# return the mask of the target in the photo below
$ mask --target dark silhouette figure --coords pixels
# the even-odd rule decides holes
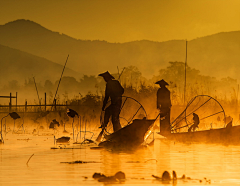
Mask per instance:
[[[101,76],[102,76],[106,82],[105,97],[103,101],[103,103],[102,110],[105,111],[104,120],[104,122],[100,128],[102,128],[106,127],[109,121],[109,120],[111,116],[113,127],[114,132],[115,132],[120,129],[121,129],[121,126],[119,118],[120,113],[121,109],[122,99],[121,95],[122,96],[124,92],[124,88],[121,85],[118,80],[115,80],[113,76],[107,71],[107,72],[98,75]],[[109,98],[110,98],[111,102],[110,106],[109,106],[106,108],[105,108]]]
[[[195,128],[198,128],[199,122],[200,124],[199,117],[197,114],[193,113],[193,125],[191,125],[191,126],[188,130],[188,132],[193,132],[197,129]]]
[[[160,111],[160,133],[164,135],[165,134],[169,134],[171,133],[170,122],[170,115],[171,105],[170,92],[166,87],[166,85],[170,85],[167,82],[162,79],[154,84],[159,84],[160,87],[157,92],[157,109],[161,110]]]
[[[15,112],[9,113],[9,115],[15,120],[21,117]]]
[[[70,117],[74,118],[76,115],[78,117],[79,116],[77,112],[73,110],[68,108],[67,111],[67,115]]]

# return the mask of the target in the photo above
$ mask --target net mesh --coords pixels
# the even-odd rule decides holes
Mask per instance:
[[[130,97],[125,97],[124,95],[122,98],[122,102],[121,111],[119,116],[121,127],[123,127],[130,124],[134,119],[142,119],[147,116],[146,112],[142,105],[136,100]],[[105,129],[106,134],[109,134],[113,133],[113,127],[111,117],[110,120],[106,128]],[[101,114],[100,121],[103,125],[104,115],[104,111]],[[106,108],[112,103],[109,101],[106,106]]]
[[[197,114],[199,118],[199,123],[197,131],[198,130],[207,130],[213,128],[219,128],[224,127],[226,123],[225,114],[224,110],[218,101],[211,97],[206,95],[201,95],[194,97],[187,105],[185,109],[171,124],[172,133],[173,132],[187,132],[189,128],[193,123],[193,113]]]

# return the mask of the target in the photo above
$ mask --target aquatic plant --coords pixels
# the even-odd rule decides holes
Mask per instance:
[[[11,118],[14,119],[14,126],[15,128],[15,120],[21,117],[15,112],[11,112],[13,113],[9,113],[1,119],[1,143],[4,143],[3,136],[2,137],[3,129],[2,120],[8,116],[9,114]],[[14,128],[13,129],[14,132]]]
[[[113,176],[105,176],[104,174],[98,173],[94,173],[92,177],[96,180],[100,182],[108,182],[112,183],[116,182],[120,183],[125,181],[126,177],[124,172],[120,171],[119,171]]]
[[[73,118],[72,126],[73,132],[73,142],[74,140],[74,119],[76,115],[79,119],[79,116],[77,112],[73,110],[68,108],[67,111],[67,115],[72,118]],[[80,127],[81,129],[81,126]]]
[[[56,139],[56,143],[68,143],[70,139],[70,137],[64,136],[61,137]]]
[[[90,161],[86,161],[76,160],[78,161],[66,162],[59,162],[61,163],[74,164],[79,164],[92,163],[98,163],[100,162]]]

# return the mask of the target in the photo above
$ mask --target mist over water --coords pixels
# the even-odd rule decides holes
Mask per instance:
[[[234,0],[230,2],[208,1],[161,1],[157,0],[143,1],[53,1],[46,3],[25,0],[25,2],[1,2],[2,12],[0,30],[0,117],[1,121],[0,152],[0,186],[17,186],[94,185],[184,185],[188,186],[199,185],[240,185],[239,169],[240,159],[240,146],[224,145],[234,139],[235,144],[239,144],[239,123],[240,119],[239,104],[239,82],[240,38],[238,9],[240,1]],[[121,84],[125,91],[119,119],[123,128],[135,119],[155,121],[154,131],[140,147],[123,149],[120,148],[139,137],[139,125],[129,132],[132,138],[125,141],[125,133],[114,135],[122,137],[117,147],[111,150],[98,147],[97,140],[101,130],[99,126],[103,124],[104,112],[102,108],[106,83],[98,74],[108,70]],[[214,131],[209,141],[215,140],[224,144],[203,143],[204,138],[192,133],[201,143],[194,143],[192,137],[185,143],[168,140],[159,135],[159,111],[156,106],[158,85],[154,83],[162,79],[168,82],[172,105],[169,113],[172,133],[183,132],[189,136],[190,127],[194,122],[198,134],[202,134],[201,130]],[[94,173],[104,174],[109,177],[120,171],[126,174],[125,181],[105,182],[93,178]],[[164,171],[168,171],[173,178],[172,170],[177,172],[177,181],[163,182],[161,178]],[[65,112],[70,109],[77,111],[78,120]],[[111,124],[106,127],[103,135],[113,133],[113,128]],[[69,143],[57,143],[60,137],[70,138]],[[10,115],[16,112],[21,116],[15,119]],[[199,117],[199,122],[193,120],[193,115]]]
[[[155,134],[154,144],[142,147],[132,151],[110,151],[103,149],[90,149],[97,144],[73,144],[72,138],[68,144],[54,144],[54,136],[51,130],[44,130],[37,135],[29,134],[15,134],[9,133],[4,137],[5,143],[0,145],[0,183],[5,186],[16,185],[22,186],[31,185],[91,185],[104,185],[91,177],[95,173],[101,173],[107,176],[113,176],[116,172],[121,171],[125,173],[126,179],[123,185],[165,185],[167,184],[152,177],[152,175],[161,177],[164,171],[169,171],[170,173],[175,169],[178,178],[185,174],[188,179],[177,179],[176,185],[205,185],[210,183],[205,180],[211,180],[211,185],[239,185],[240,181],[239,177],[240,153],[238,146],[228,146],[213,144],[196,144],[192,143],[186,144],[166,140]],[[76,164],[60,163],[63,162],[72,162],[75,161],[84,161],[89,163]],[[55,132],[55,136],[58,137],[62,136],[62,128]],[[120,185],[117,183],[106,183],[109,185]],[[94,139],[98,133],[99,130],[95,131]],[[86,139],[92,136],[86,133]],[[171,181],[167,185],[173,185]],[[152,137],[147,141],[152,141]]]
[[[78,112],[81,118],[74,121],[75,133],[73,140],[72,118],[68,118],[66,114],[66,107],[57,107],[57,110],[49,112],[46,116],[42,116],[44,109],[43,105],[41,109],[29,106],[27,111],[22,108],[13,108],[20,114],[21,118],[15,121],[15,132],[13,132],[14,124],[11,118],[2,121],[7,131],[3,133],[4,143],[0,145],[0,185],[8,186],[13,185],[42,185],[46,186],[55,185],[104,185],[91,177],[96,173],[101,173],[107,176],[112,176],[119,171],[125,172],[126,178],[124,185],[167,185],[151,175],[161,177],[164,171],[172,172],[173,170],[177,172],[177,177],[181,178],[183,174],[190,178],[182,179],[178,179],[176,185],[187,185],[187,186],[208,184],[215,185],[240,185],[239,173],[240,155],[238,146],[226,146],[219,144],[197,144],[189,142],[186,144],[164,139],[155,132],[159,132],[159,119],[155,122],[157,126],[154,132],[145,144],[151,142],[155,138],[153,145],[148,145],[134,150],[116,151],[111,151],[104,149],[91,149],[91,147],[96,147],[98,143],[88,144],[72,144],[75,142],[81,142],[85,139],[95,140],[99,133],[102,99],[98,96],[89,94],[81,99],[74,99],[69,106]],[[126,95],[133,97],[126,103],[121,115],[125,118],[130,119],[138,109],[142,106],[146,109],[146,114],[143,109],[135,117],[146,116],[147,112],[147,119],[155,119],[158,113],[155,107],[156,95],[156,88],[143,88],[138,91],[134,88],[130,87],[126,87]],[[193,111],[199,114],[200,119],[218,112],[221,114],[214,116],[215,121],[219,115],[222,120],[218,123],[213,123],[212,117],[200,122],[200,129],[205,129],[223,127],[223,117],[222,108],[213,98],[209,102],[209,97],[201,98],[196,99],[186,111],[187,118],[191,123]],[[172,85],[170,87],[173,97],[173,104],[171,112],[171,121],[177,117],[185,107],[179,101],[181,97],[178,91],[174,92],[176,86]],[[227,115],[231,115],[234,119],[233,125],[238,124],[238,111],[237,113],[238,100],[232,99],[232,103],[225,100],[221,100]],[[67,136],[71,138],[70,142],[66,144],[56,144],[53,137],[58,138],[63,136]],[[55,130],[49,129],[49,124],[54,119],[60,122],[60,126]],[[83,161],[87,163],[71,164],[66,162]],[[1,113],[0,118],[4,117],[9,108],[5,108],[4,113]],[[110,185],[119,185],[119,183],[106,183]],[[64,125],[68,133],[63,133],[64,129]],[[204,104],[199,111],[195,110]],[[23,122],[24,130],[20,127]],[[172,180],[168,184],[173,185]]]

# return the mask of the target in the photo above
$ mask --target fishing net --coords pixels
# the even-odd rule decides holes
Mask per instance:
[[[143,106],[136,100],[130,97],[122,96],[122,102],[121,111],[119,117],[120,123],[122,128],[126,126],[127,125],[131,124],[131,122],[135,119],[142,119],[147,116],[146,112]],[[105,128],[105,132],[106,134],[110,134],[113,133],[113,126],[111,118],[110,119],[108,124]],[[102,111],[100,119],[101,124],[103,124],[104,120],[104,116],[105,112],[103,111]],[[109,101],[106,106],[106,108],[112,103]]]
[[[183,112],[171,123],[171,128],[172,132],[187,132],[190,127],[194,124],[193,115],[195,114],[197,115],[199,119],[199,123],[197,129],[198,130],[206,130],[216,128],[220,128],[225,127],[226,123],[229,122],[227,119],[230,120],[230,118],[226,118],[225,115],[225,111],[217,100],[209,96],[205,95],[199,95],[190,100]]]

